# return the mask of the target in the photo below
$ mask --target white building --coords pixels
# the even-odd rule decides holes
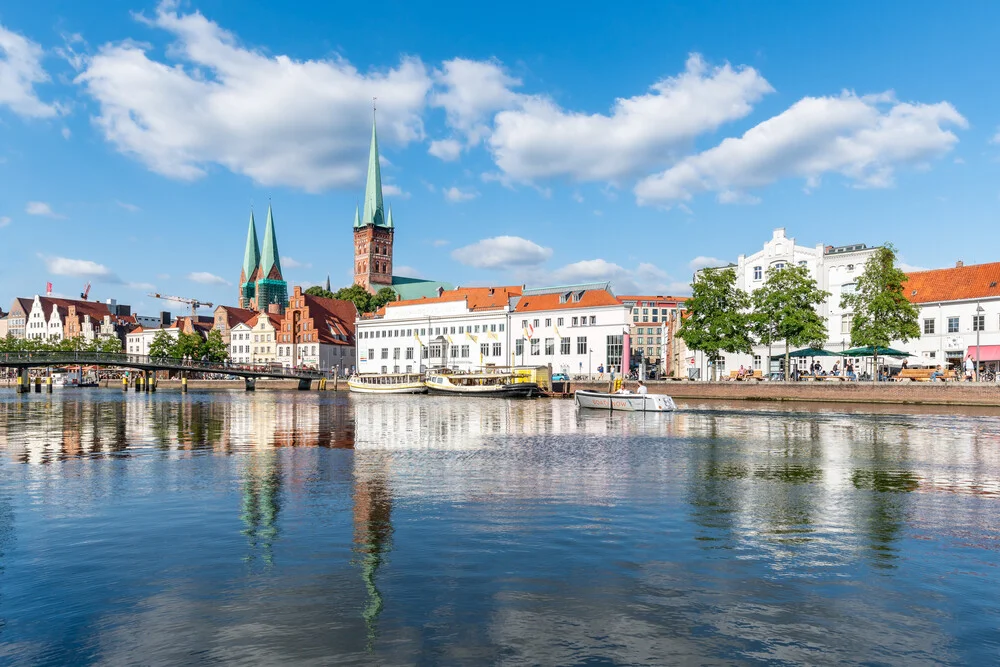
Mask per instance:
[[[164,331],[175,341],[178,339],[180,331],[177,320],[172,324],[162,328],[154,328],[138,327],[126,335],[125,353],[148,356],[153,341],[160,331]]]
[[[230,333],[230,361],[237,364],[267,365],[277,360],[276,333],[281,328],[282,316],[275,313],[259,313],[246,322],[242,322],[231,328]]]
[[[389,303],[377,316],[357,321],[358,343],[358,368],[362,373],[418,372],[437,367],[470,370],[487,366],[530,365],[551,365],[554,372],[592,373],[600,366],[621,365],[624,336],[628,329],[630,308],[616,299],[607,283],[528,290],[518,286],[441,290],[437,297]]]
[[[953,268],[908,273],[909,280],[904,284],[904,295],[919,307],[920,338],[907,343],[897,342],[894,346],[912,353],[924,364],[939,365],[945,368],[959,368],[968,355],[980,359],[986,367],[996,370],[1000,362],[1000,262],[966,266],[960,262]],[[980,350],[977,356],[977,342]]]
[[[851,314],[840,309],[841,294],[852,290],[867,261],[876,250],[863,244],[840,246],[799,246],[793,238],[786,237],[784,228],[777,228],[761,250],[750,255],[740,255],[733,267],[736,272],[737,287],[751,293],[763,285],[769,269],[781,269],[788,265],[806,266],[819,288],[831,294],[818,309],[818,314],[826,320],[827,336],[824,347],[833,350],[849,349],[850,345],[850,326]],[[718,374],[719,378],[742,366],[763,371],[765,375],[780,368],[785,350],[783,341],[777,341],[770,347],[771,369],[766,368],[769,351],[767,346],[755,346],[751,355],[724,353],[719,362]],[[711,379],[711,368],[704,353],[688,350],[685,362],[690,372],[704,379]],[[804,366],[808,359],[799,359]]]

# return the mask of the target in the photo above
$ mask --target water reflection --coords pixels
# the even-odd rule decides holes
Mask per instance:
[[[331,394],[207,393],[144,395],[82,392],[66,396],[0,397],[0,660],[28,664],[100,662],[490,663],[713,663],[772,662],[983,663],[996,654],[999,611],[991,591],[1000,582],[996,530],[1000,489],[1000,416],[849,413],[823,407],[704,406],[670,415],[629,415],[579,411],[568,401],[465,401],[434,397],[352,397]]]

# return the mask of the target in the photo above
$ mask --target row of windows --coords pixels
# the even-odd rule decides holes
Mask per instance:
[[[642,335],[646,334],[651,335],[660,335],[662,330],[657,327],[638,327],[636,330],[637,335]]]
[[[571,338],[567,337],[560,337],[559,354],[563,355],[567,355],[571,354]],[[530,355],[535,356],[541,355],[542,346],[540,338],[532,338],[529,342]],[[555,338],[546,338],[544,341],[544,354],[550,356],[555,355]],[[588,354],[587,337],[577,337],[577,347],[576,354]],[[524,339],[517,339],[515,342],[515,356],[519,356],[524,355],[525,350],[524,345]]]
[[[588,316],[578,316],[571,319],[571,326],[588,326]],[[597,324],[597,316],[589,316],[589,324],[592,326]],[[539,328],[541,320],[535,319],[530,322],[535,329]],[[552,318],[545,318],[545,327],[552,327]],[[556,326],[564,326],[564,318],[559,317],[556,322]],[[522,328],[526,329],[530,321],[526,319],[522,321]]]
[[[648,344],[662,344],[662,336],[656,336],[654,342],[654,337],[650,336],[648,339]],[[646,337],[638,336],[636,341],[636,345],[641,346],[646,344]]]
[[[762,266],[753,266],[753,278],[755,281],[759,281],[763,279],[764,269]],[[776,270],[782,270],[787,265],[783,262],[777,262],[771,266]],[[799,266],[807,266],[808,264],[806,260],[800,260],[798,263]],[[854,271],[854,265],[848,265],[848,271]]]
[[[971,315],[971,330],[974,332],[985,330],[985,315]],[[947,333],[959,333],[961,325],[961,318],[957,316],[947,317]],[[927,318],[923,320],[923,334],[936,334],[936,320],[933,318]]]
[[[401,329],[366,331],[359,332],[362,339],[378,338],[412,337],[415,333],[421,336],[427,336],[429,330],[433,336],[454,334],[491,333],[504,332],[506,326],[501,323],[488,325],[451,326],[414,329]]]

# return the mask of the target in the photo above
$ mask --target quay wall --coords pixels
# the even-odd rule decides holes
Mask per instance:
[[[897,382],[875,383],[853,382],[727,382],[651,381],[646,383],[650,393],[667,394],[675,398],[768,401],[799,401],[822,402],[985,406],[1000,407],[1000,385],[983,383],[939,383]],[[608,382],[596,383],[573,383],[573,389],[591,389],[597,391],[608,391]]]

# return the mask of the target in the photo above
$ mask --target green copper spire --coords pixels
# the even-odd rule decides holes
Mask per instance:
[[[372,224],[378,226],[383,226],[385,221],[384,216],[381,178],[376,130],[374,119],[373,124],[365,198],[363,213],[361,224],[365,226]]]
[[[281,270],[272,214],[270,203],[268,209],[265,233],[263,243],[263,248],[260,260],[261,276],[262,279],[268,279],[273,269],[277,269],[278,278],[280,281]]]
[[[242,280],[247,281],[251,280],[260,260],[260,251],[253,213],[251,210],[248,234],[243,265],[243,273]]]
[[[387,218],[386,227],[390,228],[394,227],[393,223],[391,205],[390,205],[388,214]]]
[[[355,216],[353,226],[355,228],[360,228],[361,224],[359,214],[359,208],[360,207],[356,206]]]

